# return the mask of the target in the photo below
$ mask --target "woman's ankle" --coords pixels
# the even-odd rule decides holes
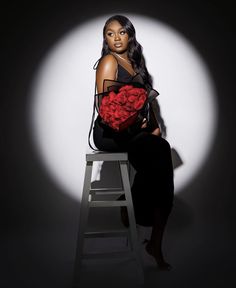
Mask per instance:
[[[165,261],[163,255],[162,251],[160,247],[155,245],[150,241],[148,241],[145,247],[146,252],[153,257],[154,257],[155,260],[159,269],[162,270],[171,270],[171,265]]]

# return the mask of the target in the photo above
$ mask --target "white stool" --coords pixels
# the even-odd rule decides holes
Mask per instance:
[[[86,165],[80,212],[78,236],[77,241],[74,276],[74,286],[77,287],[79,280],[81,265],[81,260],[85,258],[88,259],[102,257],[118,257],[127,256],[127,255],[136,260],[137,266],[138,277],[141,283],[143,283],[144,277],[140,254],[138,244],[138,239],[135,218],[132,199],[130,186],[128,166],[128,157],[127,153],[94,152],[86,154]],[[95,232],[87,232],[86,230],[89,213],[89,208],[96,207],[118,207],[121,206],[125,206],[127,207],[129,223],[129,228],[124,228],[122,231],[114,230]],[[118,189],[116,188],[107,188],[91,189],[91,180],[93,164],[94,161],[117,161],[119,164],[121,175],[122,187]],[[120,252],[99,253],[85,254],[84,251],[84,238],[93,237],[117,237],[125,234],[129,240],[129,250]],[[93,199],[95,195],[100,195],[104,196],[113,195],[121,195],[125,193],[125,200],[106,200],[98,201]]]

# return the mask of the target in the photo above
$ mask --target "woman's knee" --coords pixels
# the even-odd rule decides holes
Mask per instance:
[[[169,142],[165,139],[161,137],[158,138],[160,139],[158,139],[161,145],[167,149],[170,150],[171,148]]]
[[[149,145],[151,150],[154,151],[158,150],[159,151],[165,152],[165,150],[168,154],[171,150],[171,147],[168,141],[165,139],[159,136],[152,135],[150,135],[154,137],[151,137],[149,143],[150,141],[150,145]]]

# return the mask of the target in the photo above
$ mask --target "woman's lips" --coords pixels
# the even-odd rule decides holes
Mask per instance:
[[[120,43],[116,43],[113,45],[117,48],[121,47],[123,45]]]

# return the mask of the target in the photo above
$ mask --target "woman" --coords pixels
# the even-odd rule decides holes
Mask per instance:
[[[168,142],[161,137],[161,132],[159,126],[154,117],[149,117],[149,121],[144,118],[140,126],[131,133],[127,131],[117,132],[105,125],[98,115],[93,130],[93,137],[95,145],[99,150],[110,151],[127,151],[130,162],[136,171],[134,181],[131,189],[136,219],[137,223],[144,226],[152,226],[151,238],[146,245],[146,251],[155,258],[159,269],[168,270],[172,267],[164,259],[162,248],[162,242],[165,226],[172,207],[174,186],[173,183],[173,171],[170,146]],[[148,92],[152,87],[152,79],[147,70],[142,52],[142,47],[137,41],[135,35],[135,29],[130,21],[127,17],[120,15],[115,15],[108,19],[105,24],[103,31],[103,44],[102,55],[97,66],[96,77],[96,81],[97,93],[103,93],[106,89],[106,79],[124,82],[131,82],[137,75],[141,76],[143,82]],[[149,108],[150,115],[154,115],[153,110],[157,102],[153,101]]]

